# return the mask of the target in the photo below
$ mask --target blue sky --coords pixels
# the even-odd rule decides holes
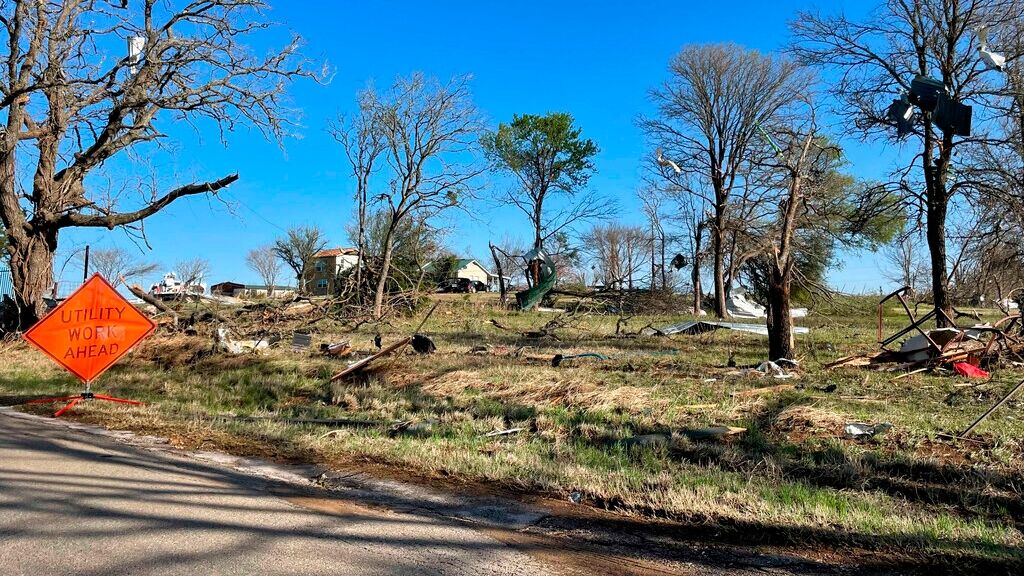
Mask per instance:
[[[799,9],[844,10],[852,16],[863,15],[875,2],[797,0],[702,3],[692,2],[418,2],[278,1],[270,17],[306,39],[305,55],[328,62],[335,72],[330,83],[299,82],[290,91],[294,106],[302,112],[299,138],[288,139],[282,148],[247,130],[228,135],[225,149],[215,135],[176,130],[178,150],[152,160],[166,185],[238,172],[242,179],[222,195],[228,205],[198,197],[182,200],[145,222],[152,251],[146,257],[169,267],[179,260],[201,255],[212,263],[211,283],[227,280],[258,282],[243,262],[247,250],[268,243],[292,224],[317,224],[328,232],[332,245],[347,245],[345,227],[351,216],[353,187],[340,148],[325,132],[326,121],[353,108],[355,93],[371,81],[383,89],[397,76],[419,71],[444,79],[470,72],[474,99],[493,126],[517,113],[569,112],[601,149],[590,188],[618,198],[622,220],[640,222],[636,199],[642,159],[650,153],[634,119],[652,111],[646,92],[665,79],[668,60],[686,43],[731,41],[764,51],[777,50],[788,40],[787,22]],[[529,237],[528,223],[513,210],[479,206],[473,218],[455,214],[448,220],[450,246],[455,252],[484,257],[488,239],[498,240],[507,234]],[[843,254],[845,266],[832,274],[832,285],[849,290],[877,290],[882,283],[873,255]],[[132,246],[122,231],[67,231],[62,237],[63,246]],[[888,168],[874,148],[846,142],[853,172],[862,177],[878,177]],[[491,177],[491,186],[505,186],[499,177]],[[64,279],[73,279],[77,273],[67,271]]]

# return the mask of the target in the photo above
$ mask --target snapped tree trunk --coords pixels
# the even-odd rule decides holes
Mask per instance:
[[[791,266],[783,266],[781,270],[774,262],[771,267],[768,284],[768,291],[769,305],[767,311],[767,324],[769,340],[769,360],[776,360],[780,358],[793,358],[794,347],[793,334],[793,325],[790,300],[791,296]]]

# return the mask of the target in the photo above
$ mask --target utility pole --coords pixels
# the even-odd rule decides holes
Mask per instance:
[[[90,251],[90,247],[88,244],[85,248],[84,262],[83,271],[83,283],[88,280],[89,274],[89,265]]]

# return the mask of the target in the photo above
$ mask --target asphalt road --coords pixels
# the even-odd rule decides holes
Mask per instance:
[[[327,513],[294,505],[295,498],[284,499],[268,492],[269,483],[261,478],[182,457],[152,451],[69,429],[14,417],[0,412],[0,575],[48,575],[197,574],[210,575],[359,574],[448,574],[457,575],[550,574],[539,561],[463,524],[441,518],[366,508],[350,502],[327,507]]]

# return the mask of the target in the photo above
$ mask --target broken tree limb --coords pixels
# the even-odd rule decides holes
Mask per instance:
[[[178,322],[178,313],[159,300],[149,295],[138,285],[129,285],[128,288],[131,293],[145,302],[153,306],[158,310],[172,316],[176,325]]]
[[[334,382],[350,374],[361,370],[375,360],[384,356],[391,354],[407,345],[411,343],[439,305],[439,303],[435,303],[417,327],[413,335],[405,337],[383,349],[377,353],[358,361],[331,377],[330,382]],[[432,342],[426,339],[432,347]]]
[[[331,377],[330,382],[336,381],[348,375],[361,370],[375,360],[388,355],[398,350],[411,343],[413,337],[405,337],[383,349],[379,352],[356,362]]]

